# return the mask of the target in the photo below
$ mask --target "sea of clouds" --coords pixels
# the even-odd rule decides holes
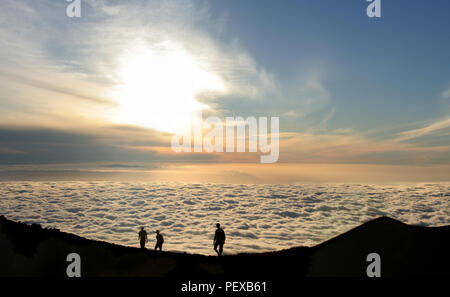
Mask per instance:
[[[213,255],[212,242],[216,221],[221,223],[227,235],[224,253],[255,252],[276,250],[297,246],[311,246],[342,233],[371,219],[386,215],[406,223],[428,226],[449,225],[450,183],[395,185],[327,184],[263,185],[156,183],[133,182],[0,182],[0,214],[12,220],[40,224],[46,227],[53,227],[88,238],[136,247],[139,245],[137,235],[140,227],[145,226],[149,234],[149,247],[153,248],[155,241],[153,232],[158,228],[165,237],[164,250],[181,251]]]

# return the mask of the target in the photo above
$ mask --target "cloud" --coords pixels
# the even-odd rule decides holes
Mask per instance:
[[[0,154],[10,154],[14,155],[19,154],[27,154],[23,151],[21,151],[16,149],[12,149],[5,147],[0,147]]]
[[[350,134],[356,132],[351,128],[342,128],[334,130],[335,133],[344,134]]]
[[[444,98],[450,98],[450,89],[447,90],[443,92],[442,92],[441,96]]]
[[[293,118],[300,118],[304,116],[298,112],[294,110],[290,110],[285,112],[281,115],[284,117]]]
[[[0,127],[0,164],[13,164],[30,163],[34,164],[57,163],[73,163],[106,162],[114,164],[121,162],[206,162],[215,159],[215,154],[175,154],[170,147],[171,135],[148,129],[116,126],[103,126],[99,125],[77,131],[72,129],[63,130],[41,128],[15,127]]]
[[[279,162],[284,163],[354,163],[379,164],[447,164],[450,156],[450,145],[421,146],[416,144],[399,142],[397,139],[387,139],[375,140],[368,137],[349,130],[345,130],[346,133],[336,133],[336,131],[332,131],[328,133],[317,134],[309,133],[280,133],[280,153]]]
[[[108,121],[124,125],[114,116],[120,108],[100,106],[116,101],[115,92],[123,83],[120,73],[123,54],[136,46],[136,42],[143,42],[150,50],[167,41],[178,44],[187,52],[195,57],[202,69],[215,75],[224,82],[226,93],[200,92],[196,94],[196,99],[215,108],[214,102],[226,100],[227,96],[239,96],[245,99],[257,99],[276,89],[275,76],[257,64],[234,36],[216,38],[213,33],[223,32],[224,23],[216,24],[217,17],[212,15],[206,2],[182,1],[126,1],[122,2],[98,1],[82,1],[82,18],[70,19],[65,14],[67,3],[63,1],[19,1],[5,0],[0,11],[0,18],[5,25],[0,28],[0,46],[2,78],[13,83],[3,89],[0,106],[9,116],[4,117],[2,124],[15,125],[20,117],[30,125],[46,126],[65,125],[69,123]],[[79,104],[80,99],[88,102]]]
[[[403,141],[404,141],[416,138],[430,134],[442,129],[444,129],[450,127],[450,117],[449,117],[433,123],[421,128],[407,131],[400,133],[399,137],[394,140],[398,142]]]
[[[79,81],[77,89],[70,89],[71,81],[66,81],[65,84],[61,78],[62,77],[54,78],[60,82],[55,82],[55,80],[49,81],[44,81],[41,79],[35,79],[34,77],[42,77],[42,72],[39,76],[35,74],[33,77],[26,77],[19,74],[9,72],[5,72],[0,70],[0,76],[7,80],[37,88],[74,97],[84,100],[90,101],[94,103],[102,104],[115,105],[116,103],[109,99],[97,97],[92,95],[86,94],[87,84],[85,84],[82,89]],[[64,87],[67,85],[69,87]]]
[[[322,79],[319,75],[313,73],[306,76],[306,78],[299,79],[300,83],[299,83],[297,88],[295,88],[288,94],[286,96],[289,102],[293,102],[293,104],[300,113],[304,116],[318,111],[330,105],[331,103],[331,94],[325,86]],[[334,116],[336,109],[333,107],[331,112],[322,120],[321,125],[326,125],[329,120]]]
[[[120,164],[105,164],[101,165],[98,165],[98,167],[113,168],[125,169],[130,168],[146,168],[142,165],[138,165]]]
[[[246,99],[257,99],[265,93],[276,88],[275,78],[271,73],[258,65],[251,55],[240,43],[238,39],[231,36],[224,37],[222,33],[220,38],[216,37],[223,29],[223,23],[217,25],[217,17],[210,12],[208,2],[186,1],[127,1],[119,4],[103,1],[99,4],[95,1],[89,1],[96,14],[96,18],[101,18],[89,32],[88,37],[83,43],[83,52],[87,53],[84,64],[93,65],[101,73],[113,69],[113,73],[109,75],[114,83],[120,83],[120,79],[114,72],[119,66],[117,57],[123,52],[135,47],[137,43],[143,43],[151,49],[168,42],[177,44],[196,59],[203,69],[218,76],[224,82],[227,95],[242,96]],[[202,102],[212,101],[218,95],[210,92],[197,94],[197,99]],[[221,92],[220,99],[227,98]],[[104,57],[99,62],[98,56]],[[112,13],[114,18],[108,18]]]
[[[225,86],[219,90],[200,90],[195,95],[195,100],[207,105],[211,113],[227,116],[282,116],[281,129],[297,133],[282,133],[280,162],[370,162],[377,163],[438,162],[448,155],[448,144],[424,146],[405,142],[446,131],[450,125],[450,118],[444,118],[423,127],[402,132],[376,140],[370,135],[359,134],[351,127],[330,127],[331,120],[336,121],[339,115],[333,101],[333,91],[319,72],[299,69],[290,81],[281,81],[248,51],[237,36],[226,35],[227,18],[220,18],[211,12],[207,1],[120,1],[82,0],[82,19],[70,19],[64,14],[68,2],[45,0],[37,1],[3,0],[0,15],[0,89],[0,162],[43,162],[92,161],[119,162],[132,160],[178,160],[199,162],[222,161],[227,162],[252,160],[253,156],[211,155],[200,154],[174,155],[169,148],[171,135],[118,120],[113,116],[119,107],[114,94],[124,83],[121,74],[124,53],[132,51],[142,42],[147,49],[157,50],[163,44],[175,44],[194,57],[201,69],[214,75]],[[450,98],[450,89],[440,95],[444,98]],[[174,67],[168,73],[176,73],[178,68]],[[148,117],[157,116],[149,110]]]
[[[329,113],[325,115],[325,117],[321,120],[319,124],[315,125],[313,129],[314,131],[327,130],[328,123],[334,116],[336,112],[336,108],[334,106]]]

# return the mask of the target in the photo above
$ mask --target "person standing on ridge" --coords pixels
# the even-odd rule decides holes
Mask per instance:
[[[217,227],[213,241],[214,249],[220,258],[221,254],[222,255],[223,250],[223,246],[226,238],[224,230],[221,228],[219,223],[217,223],[216,226]],[[219,247],[219,250],[217,250],[217,247]]]
[[[160,251],[162,251],[162,246],[164,242],[164,239],[162,235],[159,230],[156,230],[156,239],[157,241],[155,246],[155,250],[157,250],[159,248]]]
[[[138,238],[140,241],[140,245],[141,249],[145,249],[145,243],[148,241],[147,237],[147,233],[144,229],[144,227],[141,227],[141,229],[139,233],[138,234]]]

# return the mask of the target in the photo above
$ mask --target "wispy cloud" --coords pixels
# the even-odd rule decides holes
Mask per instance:
[[[16,113],[26,114],[26,118],[40,116],[43,122],[57,122],[57,114],[49,115],[50,108],[43,108],[39,98],[50,105],[64,97],[65,109],[59,109],[59,114],[78,112],[78,118],[95,121],[101,119],[112,121],[114,112],[111,107],[96,115],[91,105],[77,105],[76,100],[81,99],[94,104],[110,103],[114,101],[114,91],[123,84],[120,71],[123,54],[135,48],[138,42],[142,42],[150,49],[166,42],[176,43],[195,58],[202,69],[215,74],[224,83],[226,92],[217,93],[205,92],[196,94],[196,99],[214,108],[220,108],[222,104],[213,104],[234,96],[244,99],[256,99],[264,97],[266,93],[276,90],[276,79],[270,72],[258,65],[249,52],[232,36],[217,38],[210,32],[220,32],[223,28],[223,23],[217,24],[215,17],[211,15],[207,2],[183,1],[126,1],[122,2],[92,1],[83,1],[82,19],[70,19],[65,14],[66,3],[43,0],[39,1],[19,1],[5,0],[0,13],[0,18],[9,25],[0,28],[0,46],[2,78],[16,83],[3,89],[2,95],[4,108],[9,114]],[[9,117],[9,124],[13,124],[15,117]],[[72,117],[64,117],[64,125]],[[150,96],[149,100],[155,100],[154,96]],[[175,75],[178,69],[172,69]],[[147,82],[151,89],[152,82]],[[23,85],[15,88],[15,84]],[[38,93],[35,88],[42,89]]]
[[[448,156],[450,153],[450,146],[446,145],[434,146],[421,146],[416,144],[399,142],[390,140],[373,140],[356,133],[339,134],[335,133],[322,134],[320,135],[308,133],[282,133],[280,136],[280,162],[317,163],[351,163],[382,164],[420,164],[435,163],[439,164],[448,163]]]
[[[450,117],[449,117],[430,124],[424,127],[417,129],[407,131],[400,133],[399,137],[394,140],[398,142],[409,140],[430,134],[442,129],[444,129],[450,127]]]
[[[11,155],[17,155],[17,160],[51,161],[53,156],[60,161],[72,156],[74,161],[104,160],[110,162],[120,162],[128,159],[145,160],[175,160],[176,156],[170,149],[170,134],[148,129],[115,119],[114,114],[120,106],[113,95],[124,83],[121,73],[125,53],[135,50],[139,44],[144,44],[144,49],[159,50],[167,43],[174,44],[193,57],[201,70],[212,74],[223,87],[210,90],[202,89],[194,94],[197,101],[209,107],[209,112],[226,116],[281,116],[281,128],[296,133],[281,133],[280,162],[376,163],[421,162],[436,162],[448,156],[449,147],[447,143],[431,146],[420,146],[420,137],[435,135],[447,131],[450,126],[450,118],[446,116],[417,128],[410,122],[395,130],[386,131],[378,140],[369,133],[359,132],[359,124],[365,119],[355,119],[354,125],[331,126],[346,112],[338,105],[333,84],[313,66],[307,69],[300,69],[289,78],[282,80],[250,51],[239,37],[227,34],[227,17],[217,18],[218,13],[212,14],[208,1],[147,1],[135,0],[123,1],[83,0],[82,19],[69,19],[65,13],[67,2],[47,0],[2,0],[0,19],[4,25],[0,27],[0,126],[10,128],[20,126],[21,130],[1,131],[0,152],[4,160],[10,160]],[[254,155],[200,155],[192,154],[177,158],[184,160],[203,161],[243,162],[254,159]],[[152,108],[142,110],[145,117],[157,117]],[[168,75],[180,75],[176,66],[166,70]],[[439,94],[447,102],[450,97],[450,88]],[[150,89],[156,82],[144,80]],[[286,58],[295,64],[295,55]],[[155,103],[162,99],[149,96]],[[65,136],[55,136],[54,129]],[[46,137],[48,141],[40,141],[39,136]],[[74,143],[70,139],[81,140]]]
[[[0,70],[0,77],[5,80],[10,80],[22,84],[30,86],[52,92],[59,93],[95,103],[101,104],[116,105],[111,99],[103,98],[87,94],[87,92],[85,92],[90,90],[85,82],[83,86],[81,86],[81,82],[78,81],[78,89],[71,88],[71,83],[75,81],[62,80],[61,77],[56,78],[58,82],[46,80],[46,81],[38,78],[22,76],[22,75],[10,72],[5,72]]]
[[[450,89],[445,90],[444,92],[442,92],[441,96],[444,98],[450,98]]]

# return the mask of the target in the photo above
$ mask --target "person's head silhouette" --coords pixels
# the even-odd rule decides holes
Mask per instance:
[[[141,227],[141,230],[144,230],[144,227]]]
[[[158,230],[156,230],[156,232],[158,235],[160,231]]]
[[[220,228],[220,223],[217,223],[216,226],[218,228]]]

